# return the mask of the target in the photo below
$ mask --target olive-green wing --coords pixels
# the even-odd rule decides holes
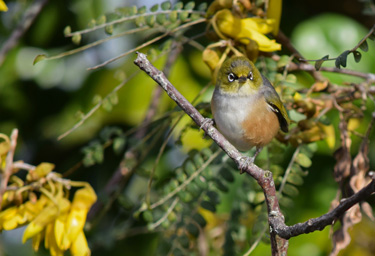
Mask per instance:
[[[267,78],[262,75],[263,82],[264,86],[263,85],[261,91],[264,96],[267,103],[271,108],[273,112],[277,115],[280,125],[282,131],[284,132],[288,132],[289,120],[289,118],[286,110],[279,96],[276,91]]]

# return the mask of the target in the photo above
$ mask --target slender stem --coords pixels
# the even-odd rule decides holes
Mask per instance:
[[[175,198],[170,206],[167,210],[165,214],[156,222],[151,224],[149,227],[150,230],[153,230],[163,223],[167,218],[171,212],[172,212],[179,200],[179,198]]]
[[[291,170],[296,158],[298,155],[300,150],[300,146],[298,146],[295,151],[293,155],[285,172],[283,179],[279,188],[279,194],[281,194],[283,190],[286,183],[287,178]]]
[[[181,12],[197,13],[203,15],[206,13],[198,11],[190,10],[167,10],[165,11],[151,12],[149,13],[139,14],[131,16],[125,17],[106,23],[95,26],[94,27],[78,31],[66,34],[65,36],[67,37],[71,37],[75,35],[81,34],[85,34],[108,26],[113,25],[131,20],[133,20],[139,17],[143,17],[155,15],[160,14],[167,14],[172,12],[183,13]]]
[[[222,151],[218,150],[213,154],[212,154],[202,166],[196,171],[186,180],[179,186],[174,190],[165,196],[165,197],[158,201],[154,203],[150,206],[150,209],[153,209],[163,204],[179,192],[183,189],[207,167],[221,152]]]

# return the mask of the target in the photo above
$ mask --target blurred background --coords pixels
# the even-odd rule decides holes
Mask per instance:
[[[10,134],[13,128],[19,128],[19,136],[15,160],[20,159],[34,165],[44,162],[55,163],[57,172],[68,173],[68,179],[89,181],[100,196],[105,185],[120,163],[122,155],[109,150],[104,151],[104,162],[88,167],[76,166],[84,156],[82,149],[94,141],[106,127],[116,127],[126,132],[140,124],[144,118],[149,106],[155,84],[141,72],[117,92],[118,103],[106,109],[102,106],[77,129],[61,140],[56,139],[76,124],[95,104],[95,98],[107,95],[126,78],[138,70],[133,63],[136,54],[131,54],[99,69],[87,70],[144,42],[145,35],[127,35],[82,52],[54,60],[42,61],[33,66],[34,58],[39,54],[54,55],[76,48],[71,39],[64,37],[65,26],[70,26],[73,31],[85,29],[91,20],[125,6],[150,6],[161,1],[97,0],[69,0],[40,1],[18,0],[5,2],[10,10],[0,13],[0,50],[22,22],[25,12],[37,3],[42,3],[40,12],[27,30],[11,46],[7,52],[2,52],[0,66],[0,133]],[[306,59],[317,59],[326,55],[335,56],[356,45],[375,23],[374,1],[368,0],[301,1],[295,0],[284,0],[281,29]],[[295,206],[286,212],[288,225],[319,216],[327,212],[338,188],[332,175],[335,162],[332,155],[338,144],[337,140],[331,147],[325,142],[319,143],[307,177],[294,200]],[[188,100],[192,100],[210,80],[210,71],[202,61],[201,52],[190,46],[185,45],[170,73],[171,80]],[[118,240],[108,238],[100,229],[88,235],[89,244],[92,249],[92,255],[153,255],[155,247],[159,241],[156,234],[140,235]],[[322,231],[290,239],[289,255],[307,255],[312,256],[327,255],[332,247],[329,237],[329,227]],[[350,247],[339,255],[375,255],[373,239],[375,235],[375,223],[365,217],[350,230],[352,241]],[[0,255],[48,255],[48,251],[32,252],[31,243],[21,244],[23,228],[10,231],[3,231],[0,235]],[[182,151],[170,145],[158,168],[170,170],[182,163],[189,148],[205,148],[211,143],[191,141],[185,143]],[[363,54],[362,62],[356,63],[350,57],[346,68],[375,74],[375,43],[369,40],[369,51]],[[138,199],[147,185],[147,179],[138,178],[133,180],[126,193]],[[334,83],[357,82],[361,79],[330,73],[325,75]],[[360,131],[364,132],[370,119],[374,106],[370,103],[363,122],[352,123]],[[164,96],[156,111],[160,113],[174,108],[175,104]],[[96,32],[82,38],[81,45],[106,37],[104,32]],[[269,244],[260,243],[252,255],[270,255]],[[370,150],[371,170],[375,169],[375,149],[372,142]],[[200,99],[204,102],[209,102],[214,87],[210,87]],[[118,205],[112,211],[113,218],[124,218]],[[151,166],[157,154],[157,149],[144,165],[144,169]],[[353,138],[353,154],[359,148],[359,141]],[[193,28],[204,32],[205,23]],[[199,39],[202,45],[208,45],[207,39]],[[332,114],[332,122],[337,124],[336,116]],[[197,5],[205,1],[195,1]],[[107,219],[106,225],[112,225]],[[325,65],[334,66],[333,62]],[[375,139],[373,132],[370,139]]]

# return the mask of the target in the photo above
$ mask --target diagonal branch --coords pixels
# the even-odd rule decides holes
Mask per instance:
[[[268,211],[268,220],[270,227],[270,231],[272,251],[272,255],[286,255],[288,247],[288,239],[292,237],[318,230],[323,230],[327,225],[331,225],[351,207],[367,198],[375,192],[375,174],[371,175],[372,181],[365,187],[350,197],[342,200],[336,208],[329,212],[317,218],[311,219],[303,223],[300,223],[290,226],[285,225],[285,219],[280,209],[274,182],[270,171],[264,170],[253,164],[249,164],[246,169],[245,172],[253,177],[262,188],[264,193]],[[211,139],[215,141],[218,146],[223,149],[232,160],[240,167],[242,163],[241,159],[243,156],[237,149],[224,138],[222,134],[206,120],[193,105],[184,98],[168,80],[163,73],[154,67],[148,60],[145,54],[139,53],[134,63],[160,85],[167,93],[180,107],[184,111],[189,115],[198,126],[202,128]]]
[[[150,63],[145,54],[139,53],[135,63],[136,65],[145,72],[166,91],[170,98],[174,100],[193,120],[196,124],[204,130],[208,136],[212,138],[217,144],[221,148],[233,159],[239,168],[243,164],[241,160],[244,156],[231,144],[224,137],[216,128],[204,121],[207,121],[192,104],[184,98],[181,94],[168,80],[163,73],[156,68]],[[256,179],[264,191],[269,213],[269,218],[276,216],[283,220],[284,218],[281,212],[276,195],[275,185],[272,177],[272,173],[264,170],[253,164],[249,164],[244,171]],[[277,236],[275,232],[271,230],[272,255],[286,255],[288,246],[288,241]]]

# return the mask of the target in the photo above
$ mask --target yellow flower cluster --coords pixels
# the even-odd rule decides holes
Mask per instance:
[[[223,9],[216,13],[216,24],[220,32],[229,37],[239,41],[244,45],[249,44],[251,40],[255,41],[258,45],[260,51],[266,52],[270,52],[274,51],[281,50],[281,45],[270,39],[264,35],[273,31],[275,21],[272,19],[264,19],[256,17],[248,18],[243,18],[241,19],[234,16],[231,11],[227,9]]]
[[[203,53],[203,60],[212,71],[212,78],[214,80],[221,65],[228,55],[246,56],[253,61],[256,61],[259,52],[271,52],[281,50],[281,45],[274,40],[267,37],[268,34],[278,35],[281,12],[281,0],[270,0],[267,12],[264,12],[253,3],[249,1],[215,0],[210,6],[207,11],[207,17],[209,24],[213,29],[215,40],[221,40],[208,46]]]
[[[91,186],[85,182],[77,182],[61,178],[59,174],[52,172],[54,165],[49,163],[42,163],[35,167],[18,162],[13,163],[14,169],[12,173],[17,172],[17,168],[29,168],[25,182],[14,175],[6,177],[5,166],[10,165],[4,160],[8,160],[6,150],[10,151],[10,139],[1,133],[0,136],[4,141],[0,143],[0,173],[3,177],[9,178],[9,184],[5,189],[0,187],[0,198],[1,202],[0,215],[0,232],[3,230],[11,230],[24,225],[27,225],[23,235],[23,243],[32,238],[32,245],[34,250],[37,251],[43,239],[45,248],[49,249],[51,256],[63,256],[66,250],[70,250],[70,254],[74,256],[86,256],[91,254],[83,229],[86,221],[87,214],[92,205],[97,199],[95,192]],[[81,187],[75,193],[72,202],[69,199],[69,190],[72,186]],[[38,197],[36,191],[40,194]]]
[[[0,11],[7,11],[8,9],[7,5],[5,4],[3,0],[0,0]]]

